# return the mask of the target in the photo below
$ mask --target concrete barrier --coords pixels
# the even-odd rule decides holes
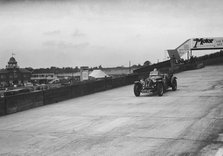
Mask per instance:
[[[58,102],[69,99],[94,93],[97,92],[106,90],[131,84],[136,80],[138,79],[138,75],[129,75],[127,76],[121,77],[113,79],[109,78],[104,79],[100,80],[91,81],[83,82],[70,86],[67,86],[58,88],[54,88],[49,90],[45,90],[36,92],[32,92],[24,94],[10,96],[2,98],[0,98],[0,115],[4,115],[13,113],[33,108],[44,105],[52,104]]]
[[[158,70],[168,72],[168,69],[171,68],[174,73],[176,73],[188,70],[198,69],[205,66],[212,65],[223,64],[223,51],[221,50],[222,51],[211,54],[198,57],[195,57],[193,60],[195,62],[189,62],[192,61],[192,60],[186,61],[182,64],[177,64],[173,67],[172,68],[170,60],[157,63],[158,64],[153,64],[148,66],[144,66],[138,69],[134,70],[134,74],[135,73],[140,75],[140,77],[145,77],[145,75],[148,76],[147,74],[155,68],[160,69]]]
[[[206,66],[211,65],[223,64],[223,57],[219,57],[215,58],[211,58],[203,61],[203,62]]]
[[[6,107],[5,102],[5,98],[0,98],[0,116],[1,116],[6,114]]]
[[[41,106],[43,105],[43,94],[40,90],[39,92],[33,92],[25,94],[16,95],[10,96],[4,98],[5,106],[5,114],[9,114],[25,110]]]
[[[58,102],[68,99],[70,99],[72,96],[71,92],[71,88],[70,86],[66,86],[66,87],[55,88],[47,90],[44,90],[43,93],[44,103],[43,101],[44,105],[55,103]]]
[[[126,78],[124,77],[118,77],[120,78],[112,79],[112,88],[121,87],[119,86],[124,86],[128,83],[126,83]]]

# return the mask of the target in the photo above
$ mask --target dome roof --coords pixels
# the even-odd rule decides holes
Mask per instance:
[[[8,62],[8,65],[6,65],[6,69],[10,69],[19,68],[17,64],[17,62],[14,57],[11,57]]]
[[[12,57],[10,58],[8,63],[11,64],[17,64],[17,62],[14,57]]]

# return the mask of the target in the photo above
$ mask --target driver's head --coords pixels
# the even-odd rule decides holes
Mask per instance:
[[[155,67],[153,71],[157,71],[157,67],[156,69]]]

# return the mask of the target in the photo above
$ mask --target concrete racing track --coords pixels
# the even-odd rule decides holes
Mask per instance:
[[[174,92],[170,90],[161,97],[154,95],[144,95],[140,97],[135,97],[133,93],[133,85],[128,86],[77,98],[58,103],[29,110],[6,116],[0,117],[0,155],[28,155],[76,155],[80,156],[93,155],[118,156],[138,155],[142,156],[155,155],[163,156],[170,155],[220,155],[223,150],[223,110],[223,66],[210,66],[202,69],[183,72],[175,75],[178,77],[178,90]]]

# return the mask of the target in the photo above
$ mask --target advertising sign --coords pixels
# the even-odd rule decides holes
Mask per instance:
[[[80,67],[80,74],[81,72],[80,79],[82,81],[84,81],[89,79],[89,71],[87,66],[84,66]]]
[[[88,70],[83,70],[82,73],[82,81],[87,80],[88,80]]]
[[[221,37],[217,37],[215,38],[197,38],[191,39],[191,50],[202,50],[217,49],[223,49],[223,38]]]

